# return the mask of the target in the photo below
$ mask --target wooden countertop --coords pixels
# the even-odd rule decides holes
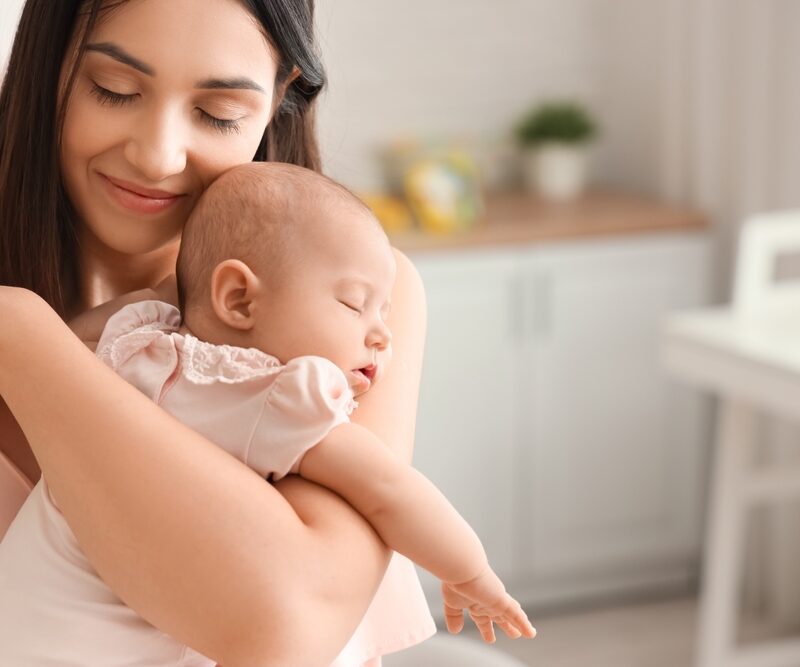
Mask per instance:
[[[698,211],[635,195],[606,191],[592,191],[579,199],[567,202],[548,201],[523,193],[487,196],[485,218],[470,229],[447,234],[422,232],[418,228],[411,231],[390,234],[391,243],[403,251],[418,251],[533,243],[579,238],[672,231],[699,231],[708,227],[708,220]]]

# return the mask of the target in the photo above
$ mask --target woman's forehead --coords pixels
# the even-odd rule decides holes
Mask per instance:
[[[89,44],[108,45],[139,63],[155,77],[183,79],[194,82],[211,79],[228,79],[246,76],[265,88],[273,86],[278,65],[277,57],[260,24],[238,0],[129,0],[102,12],[89,38]]]

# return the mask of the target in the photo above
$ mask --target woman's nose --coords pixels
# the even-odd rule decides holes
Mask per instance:
[[[142,118],[125,147],[125,157],[145,178],[154,183],[160,182],[173,175],[183,172],[186,167],[186,149],[178,115],[167,110],[161,110],[146,119]]]
[[[385,322],[381,320],[370,329],[367,338],[367,347],[376,347],[381,351],[385,349],[390,345],[392,338],[391,332]]]

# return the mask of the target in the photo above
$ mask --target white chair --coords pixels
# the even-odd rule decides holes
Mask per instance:
[[[495,645],[489,645],[471,638],[446,634],[446,631],[440,631],[437,635],[422,643],[402,651],[384,656],[382,660],[383,667],[525,667],[524,663],[503,652]]]
[[[780,255],[800,255],[800,210],[792,210],[757,215],[747,220],[740,231],[734,281],[733,308],[742,317],[780,316],[800,308],[800,279],[775,281],[775,269]]]
[[[707,533],[699,611],[697,667],[798,667],[800,663],[800,638],[764,641],[744,647],[737,646],[737,626],[746,521],[751,507],[800,499],[800,469],[753,466],[758,439],[758,419],[761,413],[800,422],[800,279],[776,281],[776,266],[781,255],[800,254],[800,210],[757,215],[747,220],[741,231],[737,256],[733,301],[730,306],[671,316],[667,329],[665,359],[672,372],[720,395],[716,448],[713,459]]]

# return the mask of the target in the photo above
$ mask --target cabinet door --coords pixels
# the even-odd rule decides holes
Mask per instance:
[[[492,565],[502,577],[511,574],[514,525],[513,521],[512,478],[516,463],[513,459],[516,416],[513,407],[516,356],[514,352],[516,319],[515,301],[519,284],[515,256],[510,253],[460,253],[412,256],[425,284],[428,308],[428,326],[416,434],[414,466],[431,479],[475,530],[483,542]],[[438,612],[441,607],[438,583],[431,577],[422,577],[427,591],[433,591],[432,608]]]
[[[667,379],[659,366],[658,349],[660,321],[667,312],[706,303],[709,267],[707,242],[703,238],[659,235],[650,239],[599,242],[549,247],[532,255],[524,269],[527,312],[520,394],[529,404],[523,414],[526,424],[519,451],[530,474],[523,504],[531,518],[531,530],[521,532],[521,569],[540,580],[642,568],[692,563],[699,548],[700,469],[703,459],[703,413],[696,395]]]

